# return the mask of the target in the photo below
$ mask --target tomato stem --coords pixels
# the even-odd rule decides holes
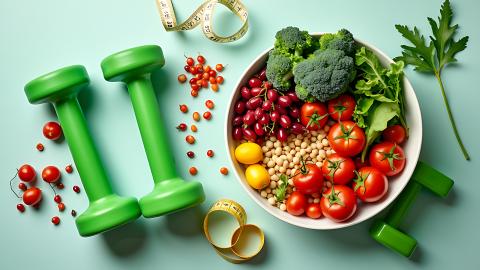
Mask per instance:
[[[10,184],[10,188],[13,193],[14,193],[17,198],[21,198],[21,196],[16,193],[12,186],[12,181],[17,177],[18,173],[18,168],[16,172],[16,173],[13,177],[12,179],[11,177]]]

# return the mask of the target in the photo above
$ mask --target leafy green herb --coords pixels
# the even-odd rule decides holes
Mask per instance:
[[[401,56],[394,59],[403,61],[405,64],[414,66],[416,71],[433,73],[439,84],[448,115],[456,138],[466,160],[470,159],[467,151],[463,144],[459,134],[446,96],[443,82],[441,76],[443,68],[448,64],[457,61],[455,55],[466,48],[469,37],[465,36],[457,40],[453,38],[458,28],[458,24],[451,25],[453,14],[449,0],[446,0],[442,5],[440,11],[440,17],[438,17],[438,22],[431,18],[427,18],[432,30],[432,35],[428,44],[423,35],[421,35],[417,27],[414,27],[412,32],[406,25],[395,25],[396,29],[400,32],[400,34],[413,44],[413,46],[402,45],[403,51]]]
[[[404,95],[401,83],[404,65],[402,61],[390,64],[388,69],[383,67],[374,53],[362,46],[356,53],[355,65],[360,72],[353,92],[357,98],[357,104],[354,113],[354,119],[360,127],[364,128],[366,133],[367,144],[362,153],[362,159],[364,159],[369,146],[379,137],[382,131],[386,129],[390,121],[395,121],[399,122],[407,129],[404,111]]]
[[[286,175],[282,174],[279,178],[282,182],[276,189],[276,193],[275,194],[277,201],[278,202],[283,202],[285,199],[286,192],[288,185],[288,178]]]

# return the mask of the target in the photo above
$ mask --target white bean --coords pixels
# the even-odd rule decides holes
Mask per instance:
[[[281,209],[279,210],[286,211],[286,205],[282,203],[279,208]]]
[[[274,175],[276,170],[273,168],[269,168],[268,171],[269,175],[272,176]]]

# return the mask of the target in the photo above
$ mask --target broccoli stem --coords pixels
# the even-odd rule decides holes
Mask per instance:
[[[442,80],[440,71],[434,71],[435,77],[436,77],[440,87],[443,98],[451,125],[453,129],[455,136],[463,154],[466,160],[470,160],[469,154],[464,146],[459,134],[452,114],[451,111],[446,95],[443,82]]]

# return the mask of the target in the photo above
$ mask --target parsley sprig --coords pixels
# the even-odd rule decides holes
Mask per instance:
[[[457,61],[455,55],[466,48],[469,37],[465,36],[457,40],[453,39],[458,28],[458,24],[451,25],[452,21],[453,13],[449,0],[445,0],[440,9],[440,17],[438,17],[438,22],[429,17],[428,20],[432,30],[432,34],[430,37],[430,42],[426,41],[424,36],[420,32],[417,27],[413,27],[413,32],[407,25],[397,25],[395,26],[402,36],[412,43],[413,46],[402,45],[403,51],[401,56],[396,58],[395,61],[403,61],[405,64],[414,66],[414,69],[421,72],[433,73],[439,84],[448,115],[456,138],[466,160],[470,159],[467,151],[463,144],[457,129],[445,92],[444,84],[441,77],[443,68],[448,64]]]

